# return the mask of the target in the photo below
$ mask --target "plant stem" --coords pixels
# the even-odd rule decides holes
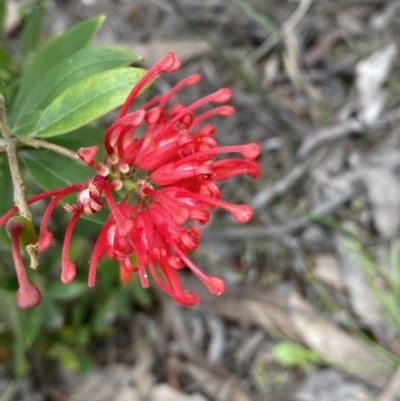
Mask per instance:
[[[10,138],[6,145],[6,149],[10,170],[12,180],[13,184],[14,196],[14,204],[18,209],[20,214],[28,220],[32,222],[32,216],[27,203],[24,193],[25,189],[25,185],[22,179],[19,167],[16,150],[16,143],[15,139]],[[29,244],[26,248],[28,254],[29,254],[31,262],[31,268],[37,269],[38,265],[37,244]]]
[[[77,154],[77,153],[61,146],[55,144],[40,140],[28,137],[19,137],[14,139],[18,145],[24,145],[32,147],[37,148],[47,149],[60,154],[67,157],[79,162],[83,163]]]
[[[6,119],[5,110],[5,103],[4,98],[1,94],[0,97],[0,130],[4,138],[10,138],[12,137],[12,133],[9,127]]]
[[[18,163],[16,151],[16,144],[14,140],[9,140],[6,146],[6,150],[10,168],[11,175],[13,183],[14,191],[14,203],[18,208],[21,215],[30,221],[31,221],[32,217],[31,213],[28,207],[24,194],[25,189],[25,185],[22,179]]]

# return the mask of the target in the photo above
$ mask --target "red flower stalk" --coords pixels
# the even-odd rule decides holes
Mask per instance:
[[[16,304],[22,309],[26,309],[31,308],[39,304],[41,300],[41,294],[37,287],[33,285],[29,282],[27,274],[24,267],[20,247],[20,243],[23,245],[28,245],[32,243],[35,238],[33,225],[28,220],[21,216],[13,217],[7,222],[7,231],[11,239],[12,253],[18,281],[19,285],[19,288],[16,294]]]
[[[129,113],[129,109],[139,92],[161,72],[173,72],[179,68],[180,62],[173,53],[168,53],[164,58],[151,68],[132,90],[121,110],[117,119],[107,130],[104,137],[105,157],[102,163],[95,160],[98,147],[83,148],[78,151],[80,158],[97,172],[96,176],[88,182],[49,192],[47,196],[54,196],[44,214],[40,230],[38,249],[42,251],[49,246],[52,236],[47,227],[52,212],[59,201],[72,192],[78,192],[76,204],[63,206],[73,216],[66,230],[62,253],[62,281],[67,284],[74,278],[76,271],[75,265],[69,259],[69,248],[74,226],[82,214],[93,215],[106,204],[110,212],[109,216],[98,236],[90,261],[88,285],[94,286],[98,261],[106,255],[119,263],[121,281],[127,281],[133,273],[138,272],[143,288],[149,287],[148,273],[152,275],[155,282],[178,303],[184,305],[195,305],[199,301],[197,295],[183,290],[179,280],[178,270],[186,266],[203,282],[212,294],[219,295],[225,290],[225,284],[221,278],[207,275],[187,256],[188,252],[198,248],[201,231],[195,226],[185,224],[190,220],[202,225],[208,221],[211,209],[222,208],[230,212],[238,222],[245,223],[250,220],[253,211],[246,205],[236,205],[223,201],[215,182],[245,173],[254,179],[261,175],[259,163],[255,160],[261,150],[257,144],[220,147],[213,137],[215,129],[211,124],[203,124],[203,121],[214,115],[233,115],[234,109],[230,106],[217,106],[205,112],[197,113],[198,108],[210,103],[223,104],[231,98],[231,90],[224,88],[187,106],[179,103],[169,106],[173,96],[183,87],[197,84],[202,77],[195,75],[185,78],[166,94],[154,97],[141,108]],[[237,153],[243,158],[225,158],[215,161],[215,156]],[[134,135],[140,126],[145,134],[138,139]],[[123,199],[117,202],[112,195],[119,190]]]

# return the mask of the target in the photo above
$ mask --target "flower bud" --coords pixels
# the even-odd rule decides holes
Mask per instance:
[[[14,216],[7,221],[6,228],[7,232],[11,239],[13,232],[18,233],[19,239],[20,244],[26,246],[33,243],[35,239],[35,232],[34,228],[32,224],[29,220],[22,216]]]

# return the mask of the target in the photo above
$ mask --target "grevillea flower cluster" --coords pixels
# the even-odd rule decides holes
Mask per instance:
[[[248,223],[253,213],[248,205],[235,205],[222,200],[216,182],[242,174],[255,178],[260,177],[260,167],[256,159],[261,149],[254,143],[236,146],[219,146],[214,136],[215,127],[205,121],[215,115],[228,116],[234,114],[234,108],[224,104],[231,99],[231,91],[225,87],[189,105],[179,103],[171,104],[174,95],[182,88],[199,83],[201,75],[192,75],[182,80],[166,94],[157,96],[135,111],[129,110],[132,103],[145,86],[160,74],[176,71],[180,66],[180,60],[172,53],[168,53],[164,58],[152,67],[131,91],[116,120],[106,131],[104,137],[105,158],[101,161],[96,160],[99,146],[78,149],[77,153],[83,162],[95,171],[94,177],[88,181],[40,194],[28,199],[29,204],[45,198],[52,197],[43,216],[37,241],[38,252],[43,252],[50,244],[53,238],[48,226],[53,211],[63,198],[72,193],[77,193],[76,204],[64,204],[64,209],[72,215],[66,230],[62,248],[61,281],[66,284],[72,281],[76,274],[76,267],[69,257],[69,249],[74,228],[81,215],[92,216],[106,206],[110,212],[96,240],[90,261],[88,279],[89,287],[95,284],[98,261],[106,256],[118,262],[122,282],[128,281],[133,273],[137,273],[144,288],[149,288],[149,273],[157,285],[179,304],[188,306],[197,304],[199,299],[197,295],[181,288],[178,270],[187,268],[201,280],[212,294],[219,295],[225,290],[225,283],[220,277],[206,275],[187,254],[198,248],[201,232],[197,225],[204,225],[209,219],[211,210],[219,208],[227,210],[240,223]],[[20,286],[17,296],[17,304],[23,308],[29,308],[40,302],[40,294],[37,288],[28,282],[19,251],[17,229],[10,227],[9,231],[13,244],[14,258]],[[198,113],[198,109],[207,104],[214,104],[213,108]],[[239,158],[215,158],[221,155],[241,154]],[[16,212],[15,208],[0,220],[4,221]],[[138,138],[136,132],[139,128],[144,133]]]

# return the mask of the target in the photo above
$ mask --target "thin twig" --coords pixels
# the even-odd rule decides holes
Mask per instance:
[[[347,137],[353,133],[360,133],[368,129],[377,129],[400,120],[400,110],[395,110],[385,114],[375,124],[368,126],[364,125],[358,119],[352,118],[331,126],[323,128],[306,138],[304,140],[297,153],[297,158],[301,160],[301,163],[294,165],[288,173],[278,181],[265,188],[256,195],[251,205],[255,211],[259,210],[267,206],[278,197],[283,195],[295,185],[301,177],[303,177],[312,163],[309,158],[315,151],[324,145]]]
[[[282,37],[282,31],[287,32],[294,29],[297,24],[303,19],[312,4],[313,0],[302,0],[297,8],[291,16],[286,21],[281,27],[281,28],[272,34],[255,50],[249,55],[249,58],[253,63],[256,62],[272,49],[276,44],[278,44]]]
[[[41,148],[53,151],[67,157],[79,162],[83,163],[77,154],[77,153],[61,146],[55,144],[40,140],[28,137],[19,137],[15,139],[18,145],[24,145],[36,148]]]
[[[371,125],[366,125],[356,118],[351,118],[329,127],[325,127],[305,138],[297,154],[298,159],[303,159],[309,156],[314,151],[321,146],[346,137],[354,133],[359,133],[364,130],[381,128],[387,125],[395,122],[400,119],[400,111],[398,109],[387,113],[380,118],[377,122]]]
[[[309,163],[305,162],[305,163],[295,165],[286,175],[277,182],[259,192],[255,197],[251,205],[255,211],[267,206],[269,204],[276,198],[282,195],[290,189],[306,172],[308,168]]]
[[[228,239],[237,239],[244,238],[248,239],[259,238],[265,238],[277,240],[281,240],[290,235],[298,231],[303,229],[314,219],[332,214],[336,210],[345,203],[349,201],[361,191],[361,188],[357,184],[360,178],[356,175],[351,189],[333,199],[331,199],[311,210],[309,214],[310,217],[300,217],[282,226],[263,227],[235,227],[235,229],[217,230],[213,230],[207,231],[207,237],[214,237]]]

